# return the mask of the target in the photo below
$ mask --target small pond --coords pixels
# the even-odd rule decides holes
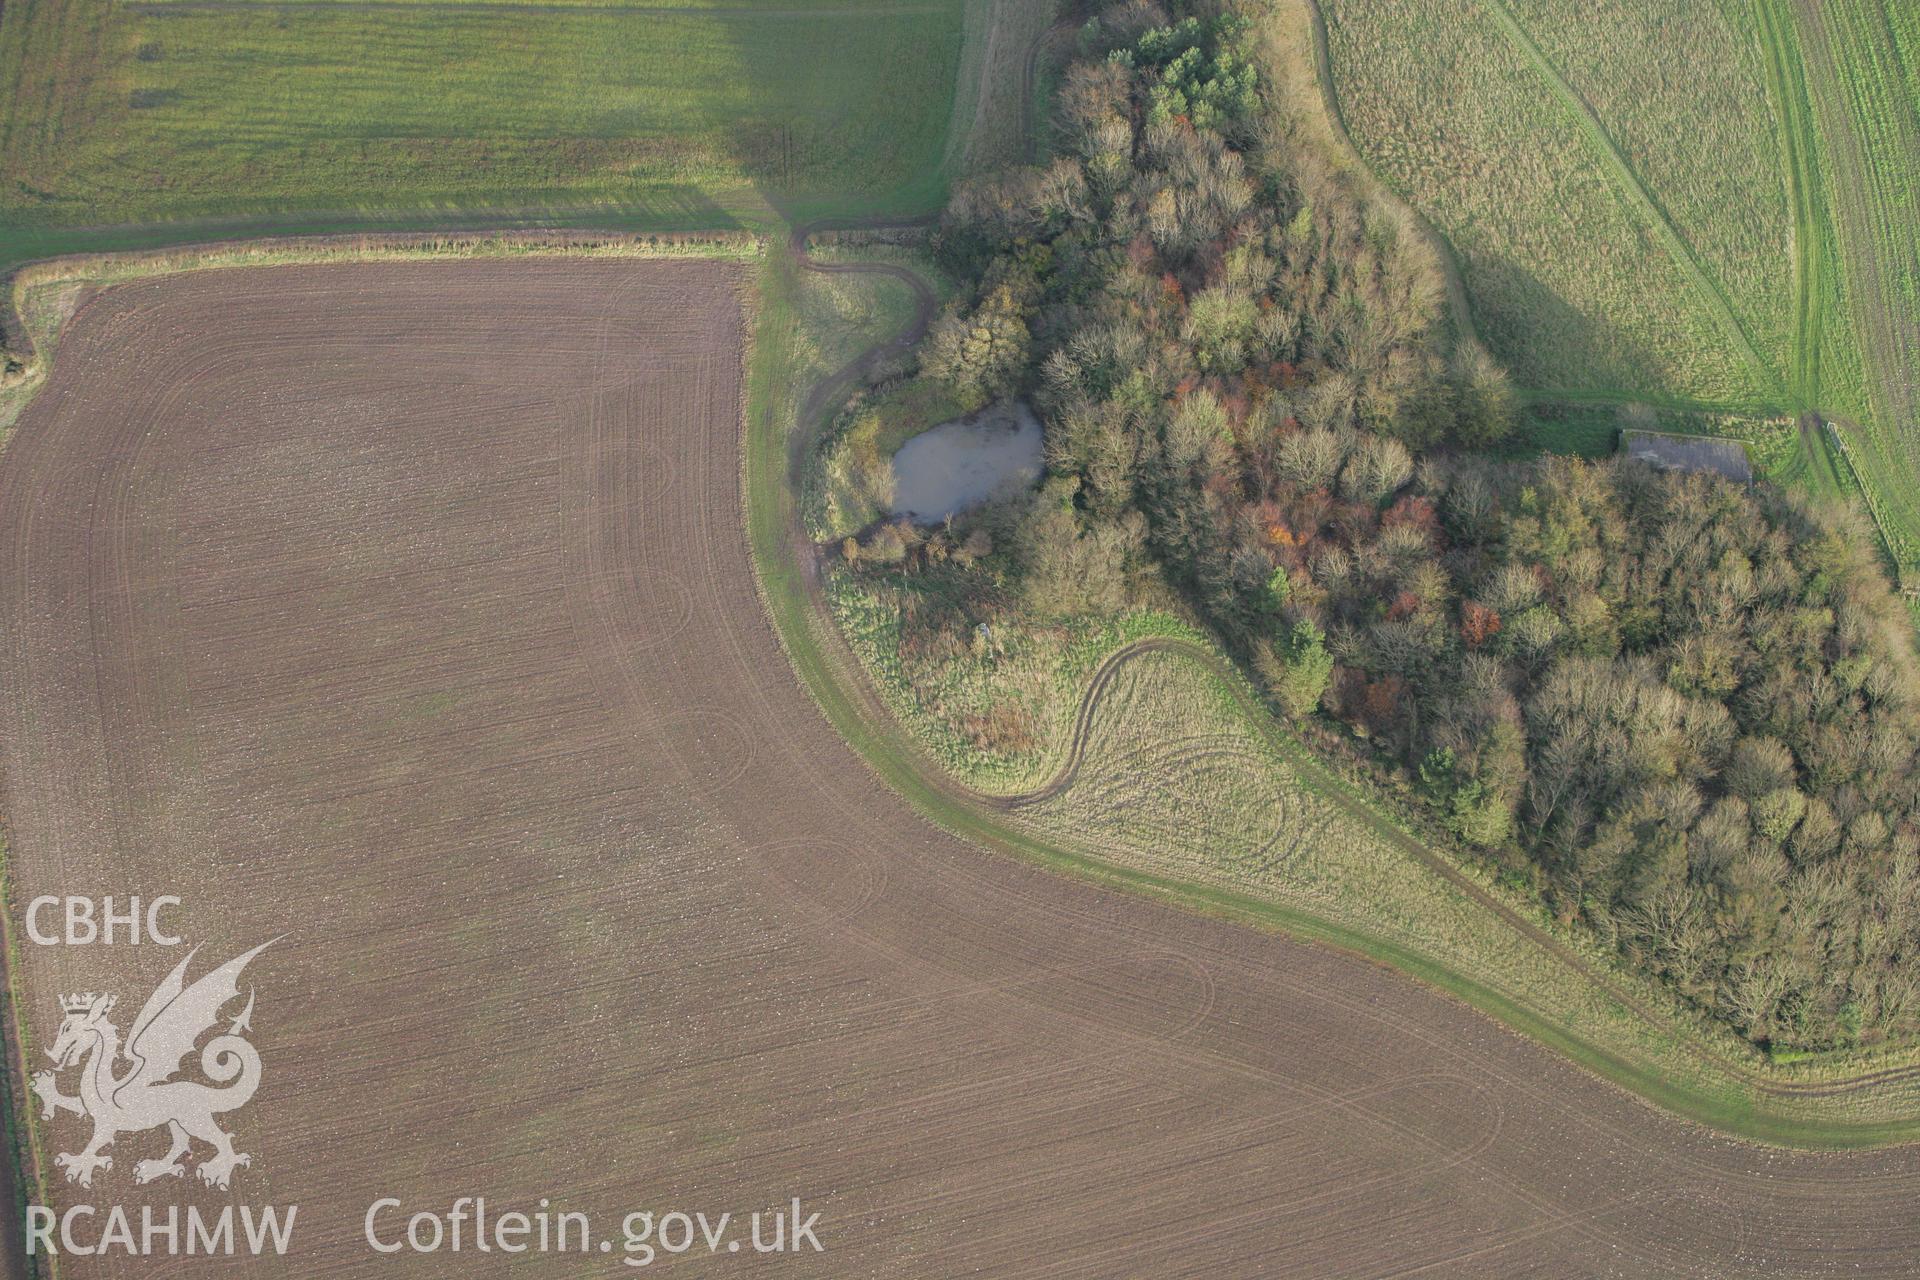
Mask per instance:
[[[892,461],[894,481],[893,514],[924,524],[935,524],[989,499],[1005,488],[1033,485],[1043,473],[1041,424],[1031,408],[1021,401],[995,405],[970,416],[942,424],[913,437],[897,451]]]

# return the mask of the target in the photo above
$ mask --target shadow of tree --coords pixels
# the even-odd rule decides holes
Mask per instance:
[[[853,3],[738,10],[714,17],[728,31],[741,82],[758,87],[753,101],[734,114],[711,114],[701,128],[724,144],[728,158],[750,187],[750,200],[739,216],[796,225],[823,219],[897,218],[928,213],[943,204],[950,177],[949,136],[970,22],[991,7],[987,0],[857,0]]]
[[[1461,257],[1467,293],[1481,340],[1510,371],[1517,384],[1529,390],[1576,393],[1641,393],[1661,398],[1658,376],[1667,361],[1636,332],[1574,304],[1520,260],[1504,254],[1462,248]]]

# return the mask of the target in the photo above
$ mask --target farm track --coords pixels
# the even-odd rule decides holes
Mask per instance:
[[[914,294],[915,312],[906,329],[859,354],[851,362],[817,382],[800,408],[801,421],[814,422],[836,398],[844,398],[856,382],[868,376],[881,365],[910,353],[925,335],[937,307],[937,295],[924,277],[910,268],[895,264],[850,262],[842,263],[819,263],[808,254],[808,240],[825,231],[901,231],[930,229],[939,221],[937,212],[912,219],[873,218],[859,219],[824,219],[794,228],[789,237],[789,251],[805,270],[819,274],[855,274],[885,277],[902,283]]]
[[[792,1274],[1745,1276],[1912,1273],[1920,1154],[1785,1155],[1726,1141],[1636,1104],[1550,1052],[1375,964],[990,857],[922,823],[821,721],[765,624],[740,524],[737,319],[726,319],[737,276],[698,264],[473,263],[223,272],[118,287],[89,303],[0,464],[0,783],[27,888],[91,877],[188,890],[197,941],[239,946],[299,915],[295,936],[262,966],[260,1038],[276,1079],[240,1118],[257,1163],[240,1195],[302,1203],[302,1275],[445,1275],[440,1259],[370,1259],[359,1218],[375,1193],[438,1207],[477,1188],[504,1202],[552,1192],[616,1219],[640,1188],[692,1206],[745,1210],[797,1193],[822,1212],[827,1255],[787,1261]],[[925,330],[934,295],[903,268],[811,262],[800,232],[791,251],[813,271],[883,270],[916,291],[915,322],[809,391],[808,422]],[[25,956],[28,1025],[42,1032],[52,991],[99,983],[105,956]],[[135,990],[168,958],[120,953],[111,980]],[[466,1254],[461,1274],[539,1273],[543,1267]],[[69,1276],[154,1274],[119,1260],[78,1260]]]
[[[1837,1097],[1920,1079],[1920,1063],[1822,1081],[1780,1081],[1734,1066],[1715,1056],[1690,1033],[1637,999],[1548,931],[1521,914],[1360,799],[1249,699],[1237,674],[1204,647],[1175,638],[1153,637],[1120,646],[1100,662],[1082,695],[1063,762],[1052,778],[1024,793],[999,794],[968,789],[923,754],[914,758],[927,784],[963,803],[1002,813],[1015,812],[1063,795],[1078,778],[1101,700],[1126,664],[1149,653],[1178,653],[1197,663],[1230,688],[1257,730],[1301,771],[1310,786],[1576,972],[1653,1029],[1671,1035],[1713,1070],[1765,1096],[1808,1099]],[[1588,107],[1521,26],[1503,0],[1480,0],[1572,112],[1635,201],[1677,258],[1762,385],[1780,391],[1777,375],[1761,356],[1726,298]],[[789,458],[789,473],[796,484],[807,431],[861,377],[880,364],[900,357],[923,337],[935,307],[933,291],[909,269],[892,264],[816,264],[806,253],[807,238],[817,230],[929,225],[931,218],[902,223],[876,218],[796,227],[789,244],[797,260],[810,271],[872,271],[907,283],[917,295],[916,315],[902,334],[875,347],[817,385],[803,407]],[[1325,23],[1317,0],[1305,0],[1319,85],[1330,127],[1352,156],[1359,157],[1339,107]],[[1442,236],[1418,213],[1415,218],[1440,253],[1457,326],[1470,338],[1474,329],[1461,275]],[[1807,315],[1819,278],[1819,253],[1800,242],[1802,261],[1795,265],[1800,334],[1817,328],[1818,315]],[[793,544],[807,560],[809,597],[818,626],[837,638],[818,579],[817,566],[796,512],[792,526]],[[1798,230],[1808,196],[1811,159],[1789,139],[1786,148]],[[892,720],[842,644],[835,665],[856,685],[867,715]],[[1036,68],[1049,43],[1074,24],[1065,18],[1035,41],[1026,61],[1023,101],[1031,105]],[[1777,39],[1766,40],[1783,111],[1793,82]],[[1830,448],[1802,422],[1802,443],[1810,458],[1829,460],[1828,468],[1811,467],[1833,483]],[[1817,355],[1795,368],[1797,389],[1817,379]],[[1040,129],[1030,115],[1024,125],[1036,156]],[[1759,15],[1765,35],[1777,37],[1764,10]]]
[[[1546,1050],[1377,965],[988,855],[923,823],[819,717],[765,619],[741,522],[737,273],[707,264],[516,261],[215,271],[117,287],[86,305],[0,464],[0,769],[22,896],[79,881],[182,891],[193,936],[217,953],[295,927],[261,962],[257,1034],[272,1074],[239,1123],[256,1163],[239,1195],[301,1204],[301,1275],[445,1274],[436,1258],[373,1258],[358,1236],[372,1194],[433,1206],[482,1188],[500,1204],[560,1190],[600,1218],[647,1194],[742,1210],[798,1194],[821,1211],[829,1254],[787,1260],[794,1274],[1299,1275],[1516,1272],[1653,1276],[1814,1274],[1842,1259],[1866,1274],[1904,1275],[1920,1231],[1901,1209],[1920,1188],[1920,1153],[1789,1156],[1719,1139],[1635,1103]],[[151,983],[169,957],[32,948],[23,959],[24,1014],[41,1036],[53,991]],[[72,1277],[143,1274],[121,1259],[69,1259]],[[461,1274],[501,1274],[501,1259],[467,1254]]]
[[[1804,1099],[1835,1097],[1920,1079],[1920,1064],[1867,1072],[1851,1077],[1809,1082],[1780,1081],[1731,1065],[1698,1042],[1696,1033],[1676,1026],[1537,923],[1529,919],[1368,804],[1273,721],[1269,711],[1249,697],[1240,676],[1212,652],[1193,642],[1171,637],[1149,637],[1119,646],[1097,664],[1079,701],[1063,760],[1053,776],[1029,791],[1007,794],[979,791],[960,782],[923,753],[910,753],[926,784],[958,802],[989,811],[1012,813],[1064,795],[1079,777],[1101,701],[1122,669],[1139,657],[1173,652],[1194,661],[1232,690],[1251,726],[1297,769],[1308,786],[1397,847],[1599,989],[1650,1027],[1674,1037],[1713,1071],[1767,1096]],[[803,404],[788,454],[789,483],[797,490],[810,430],[870,371],[909,352],[924,336],[937,304],[932,287],[909,268],[892,263],[816,263],[807,253],[808,238],[824,230],[921,229],[937,219],[923,218],[905,222],[871,219],[822,222],[796,228],[789,239],[789,250],[804,269],[822,273],[867,273],[901,281],[915,292],[916,312],[903,332],[874,346],[816,384]],[[831,641],[839,639],[820,582],[816,554],[795,509],[790,518],[790,539],[805,564],[808,596],[817,629]],[[843,684],[852,686],[868,716],[889,724],[893,718],[841,641],[833,647]],[[1815,438],[1805,446],[1825,454],[1825,446]]]
[[[1820,404],[1820,350],[1826,247],[1819,217],[1818,141],[1798,55],[1781,23],[1791,23],[1791,13],[1781,13],[1774,0],[1752,0],[1767,70],[1768,90],[1779,118],[1783,170],[1794,218],[1794,317],[1791,383],[1796,396],[1804,406]]]

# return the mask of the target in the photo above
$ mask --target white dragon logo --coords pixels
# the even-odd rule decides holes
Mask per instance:
[[[261,1059],[246,1038],[254,1005],[253,994],[226,1033],[213,1037],[200,1052],[200,1069],[221,1088],[190,1080],[171,1080],[202,1035],[215,1026],[222,1008],[237,996],[240,971],[272,941],[242,954],[186,986],[185,972],[197,949],[180,962],[151,995],[132,1025],[123,1054],[118,1030],[108,1018],[116,998],[91,992],[60,997],[64,1018],[50,1054],[57,1069],[38,1072],[31,1081],[49,1119],[64,1110],[93,1119],[93,1135],[83,1152],[57,1154],[56,1162],[70,1182],[91,1187],[95,1169],[112,1169],[112,1158],[103,1151],[120,1134],[167,1126],[172,1143],[164,1158],[140,1160],[134,1167],[138,1184],[183,1174],[193,1138],[213,1146],[215,1155],[199,1163],[196,1172],[207,1185],[226,1190],[234,1168],[251,1163],[248,1155],[235,1151],[232,1136],[215,1124],[215,1115],[241,1107],[252,1097],[260,1081]],[[82,1063],[77,1098],[60,1093],[55,1073]],[[115,1071],[122,1056],[131,1064],[120,1074]]]

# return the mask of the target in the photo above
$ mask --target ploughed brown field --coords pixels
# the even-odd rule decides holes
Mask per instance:
[[[715,264],[523,261],[237,269],[120,286],[93,299],[68,328],[53,377],[0,455],[0,741],[24,1010],[39,1054],[59,1024],[59,992],[116,990],[120,1030],[185,949],[30,946],[21,907],[37,894],[178,894],[197,969],[284,933],[248,972],[265,1080],[251,1104],[223,1118],[253,1160],[222,1194],[187,1178],[134,1187],[133,1162],[162,1154],[162,1133],[125,1134],[90,1191],[60,1182],[50,1160],[85,1140],[73,1115],[40,1132],[57,1204],[298,1204],[293,1258],[211,1264],[63,1259],[62,1275],[620,1275],[619,1257],[376,1256],[360,1238],[367,1205],[384,1195],[442,1213],[455,1196],[485,1194],[495,1214],[551,1197],[613,1236],[628,1209],[746,1211],[799,1198],[821,1215],[822,1256],[682,1258],[669,1271],[820,1276],[1913,1275],[1920,1270],[1920,1151],[1805,1157],[1741,1147],[1664,1117],[1424,987],[1360,960],[1067,881],[968,847],[921,822],[842,743],[797,684],[757,601],[741,513],[742,270]]]

